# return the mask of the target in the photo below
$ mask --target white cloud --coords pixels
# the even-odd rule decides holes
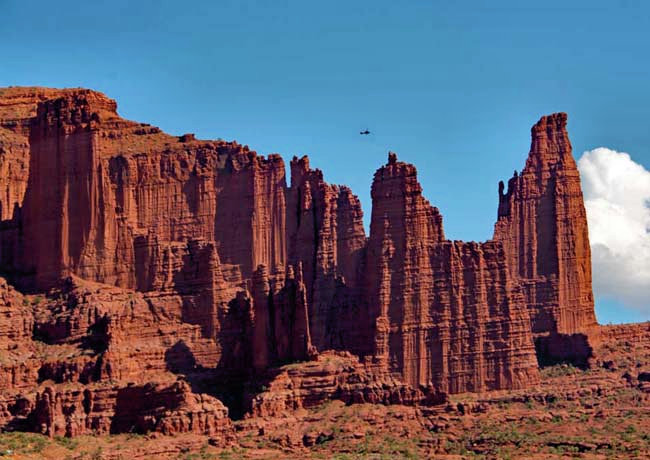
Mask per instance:
[[[578,162],[584,195],[588,221],[591,246],[595,295],[617,300],[626,305],[650,312],[650,171],[632,160],[629,154],[616,151],[601,147],[584,153]]]

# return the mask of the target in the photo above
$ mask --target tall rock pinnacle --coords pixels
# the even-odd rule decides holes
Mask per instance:
[[[533,127],[530,152],[523,171],[509,179],[506,193],[501,182],[499,186],[498,220],[495,226],[494,239],[503,243],[513,277],[521,282],[530,312],[533,332],[569,334],[584,332],[596,325],[591,274],[591,259],[586,216],[579,175],[566,129],[567,116],[564,112],[542,117]]]
[[[504,388],[519,388],[538,381],[538,373],[528,315],[520,292],[508,271],[502,246],[498,243],[452,242],[444,239],[440,212],[423,198],[415,166],[397,161],[396,154],[390,153],[387,164],[376,171],[372,188],[373,205],[366,277],[370,320],[375,330],[375,358],[392,373],[396,374],[412,385],[431,385],[438,391],[452,393]]]
[[[442,393],[521,388],[539,381],[534,339],[585,336],[595,324],[588,235],[579,177],[566,130],[566,114],[545,116],[533,127],[531,150],[524,170],[499,187],[499,212],[493,241],[481,243],[446,240],[441,213],[425,199],[415,166],[400,161],[393,152],[373,176],[370,235],[366,238],[360,201],[348,187],[328,184],[322,171],[311,167],[306,156],[290,161],[291,183],[287,184],[284,159],[278,154],[263,156],[235,142],[201,140],[192,135],[172,136],[153,126],[120,118],[115,101],[95,91],[80,89],[0,88],[0,256],[0,268],[17,287],[42,293],[71,280],[71,306],[84,292],[111,287],[107,297],[118,296],[125,305],[89,300],[81,322],[82,308],[66,310],[76,341],[88,330],[90,319],[101,316],[94,339],[107,347],[92,375],[127,379],[137,375],[144,361],[165,372],[206,373],[243,385],[251,375],[260,376],[279,363],[310,359],[329,349],[348,351],[363,359],[363,365],[413,387],[426,386]],[[30,310],[6,306],[6,316],[20,321],[0,328],[27,341],[35,320]],[[127,345],[136,339],[157,344],[149,355],[135,355]],[[565,342],[554,340],[546,345],[561,348]]]

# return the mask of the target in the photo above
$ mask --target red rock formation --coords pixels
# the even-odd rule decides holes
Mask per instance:
[[[46,100],[59,94],[59,90],[52,90],[44,88],[19,88],[12,87],[0,89],[0,220],[5,221],[1,224],[0,247],[0,263],[6,266],[14,266],[14,257],[18,254],[20,209],[23,204],[24,197],[27,187],[29,174],[30,148],[29,139],[31,120],[36,113],[38,103]]]
[[[286,187],[283,162],[277,154],[266,159],[235,143],[199,141],[191,137],[174,138],[149,125],[122,120],[117,114],[115,102],[96,92],[85,90],[51,90],[9,89],[0,94],[0,123],[3,135],[0,144],[7,169],[2,177],[6,184],[8,200],[2,207],[2,218],[12,218],[16,206],[24,207],[14,223],[24,229],[24,238],[19,242],[16,235],[3,232],[3,264],[16,269],[35,272],[35,286],[49,287],[71,273],[87,279],[133,288],[136,284],[132,239],[153,231],[161,241],[185,241],[194,237],[217,242],[222,261],[239,265],[246,277],[260,263],[273,267],[284,264],[286,257],[284,196]],[[10,119],[8,106],[16,107],[15,119]],[[38,239],[38,232],[46,232],[52,238]],[[19,170],[21,184],[17,185],[14,172]],[[27,188],[27,172],[31,167],[30,182]]]
[[[362,221],[363,215],[358,198],[347,188],[326,184],[321,171],[310,169],[308,157],[294,157],[291,162],[291,186],[287,193],[287,226],[289,249],[289,263],[301,264],[310,308],[310,317],[313,343],[318,349],[337,348],[359,351],[367,349],[364,337],[360,337],[357,328],[351,327],[355,317],[359,317],[359,290],[366,239]]]
[[[83,388],[58,390],[53,387],[47,387],[36,395],[34,411],[34,430],[50,436],[73,436],[85,434],[132,433],[159,432],[165,434],[173,434],[187,432],[199,434],[232,436],[232,428],[227,409],[219,400],[207,395],[197,395],[192,393],[187,383],[176,382],[171,384],[149,384],[142,386],[130,386],[122,388],[107,388],[95,389]]]
[[[579,175],[566,129],[567,115],[562,112],[541,118],[531,131],[532,137],[530,152],[524,168],[520,174],[516,173],[508,182],[508,187],[505,195],[503,182],[499,184],[499,201],[498,220],[495,226],[494,239],[503,243],[512,275],[522,284],[526,302],[529,307],[533,331],[571,334],[588,331],[596,325],[591,278],[591,258],[586,217]]]
[[[8,284],[5,279],[0,278],[0,350],[5,350],[10,349],[17,344],[28,342],[31,339],[33,331],[33,317],[31,305],[27,299]]]
[[[601,345],[614,343],[615,342],[625,342],[635,344],[642,344],[648,349],[650,349],[650,322],[646,322],[642,323],[637,323],[600,326],[600,332],[599,336]]]
[[[533,147],[524,173],[510,181],[508,194],[501,194],[495,241],[478,244],[446,241],[440,213],[423,198],[414,166],[399,162],[394,154],[375,174],[370,238],[365,237],[360,202],[348,188],[326,184],[321,171],[311,169],[307,157],[291,160],[291,185],[287,188],[284,163],[279,155],[260,156],[235,142],[197,140],[194,135],[170,136],[149,125],[121,119],[114,101],[92,90],[0,89],[0,266],[18,286],[47,295],[24,296],[0,281],[0,426],[37,430],[50,435],[136,431],[227,433],[225,410],[215,395],[241,416],[245,388],[265,376],[276,375],[272,391],[251,403],[257,415],[336,399],[348,402],[421,403],[423,395],[524,387],[538,380],[527,302],[531,308],[534,329],[572,337],[594,323],[587,236],[579,180],[561,116],[546,117],[533,129]],[[329,348],[347,350],[364,359],[364,365],[348,356],[301,364],[300,371],[273,368],[281,363],[309,360]],[[563,348],[563,342],[555,340],[545,346]]]
[[[272,365],[288,362],[307,360],[315,356],[316,352],[311,343],[306,287],[303,281],[302,265],[298,264],[297,271],[290,265],[285,276],[277,275],[270,281],[265,266],[260,265],[254,275],[253,294],[253,307],[254,311],[252,339],[253,355],[253,366],[258,372],[266,369]]]
[[[327,352],[314,361],[284,366],[269,379],[264,386],[267,389],[251,398],[249,415],[256,417],[277,417],[298,409],[310,409],[331,400],[340,400],[346,403],[401,404],[409,405],[439,403],[444,401],[444,395],[430,394],[419,389],[415,389],[388,375],[376,373],[373,369],[361,364],[357,358],[346,352]]]
[[[214,242],[221,262],[242,275],[234,275],[235,281],[250,278],[255,267],[264,263],[273,273],[302,261],[316,342],[319,346],[346,345],[356,340],[333,332],[344,324],[337,320],[356,304],[358,281],[365,243],[361,208],[357,198],[346,188],[326,185],[320,171],[309,169],[307,158],[292,161],[292,187],[286,188],[283,161],[277,154],[266,159],[235,143],[198,141],[192,136],[171,137],[150,126],[121,119],[117,114],[115,102],[96,92],[85,90],[64,90],[51,93],[38,107],[28,126],[32,168],[29,190],[19,217],[11,223],[24,229],[24,236],[17,242],[15,233],[3,232],[7,254],[3,256],[4,264],[17,273],[33,273],[24,286],[46,288],[71,274],[87,279],[129,288],[154,289],[148,283],[152,268],[146,264],[153,246],[197,239]],[[321,319],[330,329],[314,327]],[[41,232],[53,236],[46,239],[38,237]],[[291,211],[285,210],[288,199]]]
[[[155,290],[150,278],[157,268],[149,263],[155,252],[194,239],[214,241],[220,261],[230,271],[224,275],[230,286],[241,287],[257,265],[265,264],[273,273],[302,262],[315,344],[322,348],[333,347],[366,350],[366,342],[357,329],[348,327],[350,320],[359,315],[359,282],[365,242],[360,201],[346,188],[327,185],[319,171],[309,169],[307,158],[292,161],[292,187],[286,188],[282,158],[274,154],[265,159],[235,143],[197,141],[193,136],[171,137],[148,125],[123,120],[117,115],[115,102],[90,90],[48,90],[47,96],[27,98],[33,105],[31,112],[24,110],[26,130],[32,168],[29,190],[19,216],[6,224],[11,231],[3,231],[3,262],[12,272],[28,274],[23,286],[46,288],[71,274],[90,280],[141,290]],[[15,228],[24,230],[20,239]],[[41,232],[53,237],[40,239]]]
[[[14,324],[30,324],[29,337],[23,333],[7,334],[8,355],[4,355],[0,375],[4,384],[0,399],[0,426],[16,427],[54,435],[159,431],[168,434],[190,432],[228,437],[232,431],[226,408],[212,396],[192,390],[187,382],[174,382],[176,372],[193,382],[192,374],[205,369],[218,369],[223,351],[213,338],[205,339],[201,326],[183,321],[183,300],[180,296],[161,293],[147,295],[70,278],[61,289],[53,290],[48,298],[36,297],[27,299],[4,285],[6,289],[2,310],[10,312]],[[23,394],[25,389],[33,390],[39,384],[47,385],[34,393]],[[32,341],[32,322],[34,334],[38,341]],[[25,320],[20,323],[16,312]]]
[[[31,119],[36,113],[37,104],[57,95],[60,91],[43,88],[29,88],[12,87],[0,89],[0,220],[7,220],[12,218],[15,210],[23,204],[23,200],[27,185],[29,173],[29,143],[30,123]]]
[[[387,164],[376,172],[372,188],[373,207],[368,251],[367,292],[370,308],[370,319],[375,325],[375,357],[390,371],[399,375],[410,385],[433,385],[438,392],[480,391],[503,388],[520,388],[538,381],[537,365],[529,325],[529,319],[521,295],[508,272],[505,255],[500,244],[491,242],[481,244],[444,241],[441,214],[423,198],[414,166],[397,161],[396,155],[391,153]]]
[[[34,328],[34,322],[32,301],[24,296],[7,284],[6,280],[0,277],[0,390],[0,402],[7,397],[9,392],[15,389],[21,389],[33,387],[34,383],[38,378],[38,372],[40,365],[40,361],[36,356],[36,351],[32,343],[32,336]],[[0,427],[4,418],[9,417],[0,410]],[[8,400],[12,405],[15,401],[10,397]]]
[[[232,285],[239,281],[239,276],[227,280],[222,271],[222,265],[213,242],[193,239],[186,242],[160,242],[155,234],[151,233],[146,237],[137,237],[134,246],[138,290],[169,295],[178,295],[183,299],[182,321],[202,326],[205,337],[215,337],[221,329],[219,316],[224,314],[228,308],[228,304],[236,295],[236,290]]]

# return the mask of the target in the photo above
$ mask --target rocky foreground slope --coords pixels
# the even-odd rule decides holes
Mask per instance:
[[[7,281],[0,283],[0,426],[4,430],[36,431],[50,436],[158,432],[209,436],[215,446],[238,442],[232,419],[275,417],[335,400],[348,404],[378,403],[437,408],[455,394],[537,388],[540,381],[539,363],[570,362],[580,366],[595,365],[598,350],[613,337],[599,327],[594,316],[588,231],[579,178],[566,129],[566,114],[545,116],[533,127],[531,148],[524,170],[499,187],[498,217],[493,240],[481,243],[446,240],[441,213],[423,197],[415,168],[389,153],[387,163],[378,169],[373,180],[370,236],[365,236],[359,199],[346,187],[327,184],[321,171],[310,168],[308,157],[293,158],[289,185],[280,155],[262,156],[235,142],[197,140],[193,135],[171,136],[152,126],[120,118],[114,101],[93,90],[12,87],[0,90],[0,267]],[[621,328],[615,340],[638,330]],[[287,364],[305,372],[285,371]]]

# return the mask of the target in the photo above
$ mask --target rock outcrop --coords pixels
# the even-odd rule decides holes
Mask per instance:
[[[551,340],[544,347],[551,347],[551,354],[561,358],[583,358],[591,352],[586,336],[597,333],[591,274],[591,256],[586,216],[579,175],[566,129],[567,117],[563,112],[543,117],[533,126],[530,152],[524,169],[510,178],[506,191],[502,181],[499,185],[498,219],[495,226],[494,239],[503,243],[512,276],[521,284],[529,310],[533,332],[545,334]],[[564,342],[559,347],[553,343]]]
[[[105,388],[96,390],[87,388],[59,390],[48,386],[36,395],[34,411],[34,430],[50,436],[73,436],[85,434],[104,434],[160,432],[164,434],[191,433],[210,435],[232,436],[232,428],[227,409],[219,400],[210,396],[193,394],[187,383],[178,382],[171,384],[148,384],[141,386],[129,386],[121,388]]]
[[[284,223],[284,166],[279,155],[265,159],[234,143],[182,140],[162,133],[159,129],[118,118],[115,102],[96,92],[85,90],[69,90],[40,104],[30,127],[30,177],[22,211],[21,224],[24,231],[18,250],[22,255],[3,260],[26,272],[34,272],[34,278],[28,281],[38,288],[48,288],[62,277],[74,274],[86,279],[135,289],[144,275],[136,272],[134,239],[153,233],[160,242],[200,239],[216,242],[223,262],[237,264],[247,277],[260,262],[275,267],[286,259]],[[49,234],[51,238],[38,238],[41,233]]]
[[[310,310],[310,320],[313,344],[319,349],[338,348],[359,352],[367,351],[367,339],[354,325],[355,321],[362,313],[359,309],[360,283],[364,260],[366,240],[362,219],[363,215],[358,198],[348,188],[330,185],[325,182],[321,170],[310,170],[308,157],[294,158],[291,162],[291,185],[287,194],[287,224],[289,248],[289,260],[291,264],[301,264]]]
[[[0,350],[12,349],[15,345],[30,341],[33,333],[33,315],[31,306],[26,298],[7,283],[5,279],[0,278]]]
[[[50,436],[98,433],[146,432],[153,431],[169,434],[187,432],[228,437],[232,431],[227,409],[218,399],[190,385],[196,383],[193,376],[206,368],[218,375],[222,352],[213,339],[205,339],[201,326],[183,322],[183,301],[180,296],[159,294],[151,296],[105,285],[68,278],[61,287],[50,291],[46,297],[23,297],[4,284],[3,310],[21,313],[22,323],[13,315],[13,323],[30,325],[29,336],[14,334],[9,337],[9,345],[2,355],[3,392],[0,398],[0,426],[39,432]],[[176,381],[177,375],[183,375],[186,380]]]
[[[60,94],[60,90],[44,88],[27,88],[12,87],[0,89],[0,220],[8,220],[14,216],[14,212],[22,206],[29,176],[30,145],[29,140],[31,120],[36,114],[38,104]]]
[[[347,404],[361,404],[365,403],[380,404],[426,405],[439,404],[445,401],[445,395],[428,392],[408,385],[399,379],[375,372],[372,368],[360,363],[358,358],[347,352],[330,352],[319,355],[317,359],[306,363],[290,364],[273,371],[263,382],[264,391],[251,395],[249,415],[255,417],[278,417],[299,409],[307,409],[316,407],[328,401],[339,400]]]
[[[271,366],[287,362],[302,361],[315,357],[316,351],[311,342],[306,288],[303,279],[302,264],[298,264],[297,271],[289,265],[286,275],[278,274],[270,280],[265,266],[260,265],[254,275],[253,284],[252,354],[253,366],[257,372],[262,372]]]
[[[591,278],[591,257],[586,217],[579,175],[566,129],[567,115],[562,112],[540,118],[531,131],[532,137],[530,152],[524,169],[509,180],[505,194],[503,182],[499,184],[499,199],[498,220],[495,226],[494,239],[503,243],[512,275],[521,282],[531,316],[533,332],[556,332],[566,334],[581,332],[596,325]]]
[[[360,203],[348,188],[328,185],[319,170],[311,170],[307,157],[292,160],[292,186],[286,187],[284,160],[278,155],[260,156],[235,142],[201,141],[192,136],[172,137],[149,125],[124,120],[117,115],[115,102],[98,92],[80,89],[45,92],[48,97],[26,99],[35,107],[20,112],[29,170],[29,185],[15,217],[5,220],[2,235],[2,266],[22,288],[46,290],[70,274],[88,280],[144,291],[158,289],[155,254],[165,257],[169,247],[198,239],[214,246],[230,287],[241,289],[259,265],[265,265],[271,273],[282,272],[288,266],[302,263],[308,300],[313,307],[311,321],[315,344],[322,348],[333,346],[363,348],[354,329],[343,335],[346,315],[357,306],[358,287],[365,242]],[[327,328],[315,327],[317,323],[327,324]]]
[[[376,172],[372,188],[373,205],[368,255],[367,297],[370,305],[369,314],[375,330],[375,357],[391,372],[396,373],[412,385],[433,385],[437,392],[453,393],[509,388],[519,388],[535,383],[539,379],[528,314],[518,287],[511,278],[502,246],[498,242],[475,243],[445,241],[440,213],[423,198],[414,166],[397,161],[396,155],[391,153],[387,164]]]
[[[525,170],[500,189],[499,214],[494,240],[481,243],[446,240],[440,212],[423,197],[415,167],[397,160],[393,152],[373,178],[370,235],[366,238],[360,201],[347,187],[328,184],[320,170],[311,168],[307,156],[290,161],[291,183],[287,184],[284,161],[277,153],[264,157],[235,142],[197,140],[194,135],[171,136],[148,124],[125,120],[117,114],[117,103],[99,92],[83,89],[8,88],[0,91],[0,269],[11,283],[0,282],[0,427],[27,429],[54,436],[131,431],[217,435],[223,442],[230,434],[227,418],[243,416],[246,410],[262,415],[337,399],[347,402],[422,404],[453,393],[522,388],[539,382],[533,335],[542,354],[582,359],[590,353],[595,325],[587,229],[579,178],[565,129],[566,115],[545,116],[533,129],[533,142]],[[273,387],[258,397],[248,391],[263,380]],[[277,366],[300,362],[297,368]]]

